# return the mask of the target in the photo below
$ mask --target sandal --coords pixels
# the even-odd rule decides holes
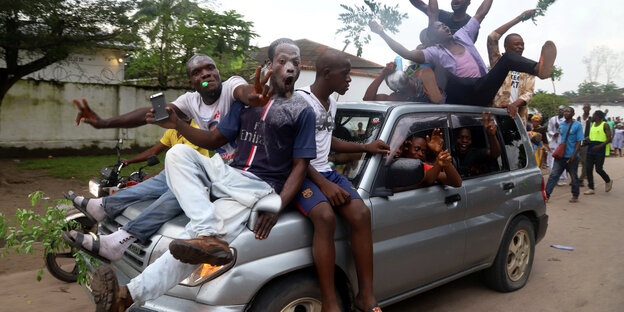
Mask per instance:
[[[87,204],[90,199],[85,197],[80,204],[76,204],[74,200],[77,196],[73,191],[69,191],[68,193],[63,192],[62,194],[66,199],[71,201],[74,207],[86,216],[93,224],[97,224],[98,222],[92,215],[87,212]]]
[[[99,254],[100,244],[99,235],[89,232],[93,239],[92,250],[89,250],[82,245],[84,238],[85,234],[78,232],[75,239],[67,232],[63,232],[62,237],[70,246],[88,254],[108,264],[112,263],[109,259],[105,258]]]

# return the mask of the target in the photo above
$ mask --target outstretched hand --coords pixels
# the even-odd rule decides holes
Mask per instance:
[[[251,106],[263,106],[267,104],[272,96],[274,91],[272,86],[267,86],[266,84],[273,72],[272,70],[269,70],[261,81],[260,80],[262,66],[258,66],[255,75],[254,79],[253,90],[251,94],[249,94],[248,100]]]
[[[373,20],[370,20],[368,24],[372,32],[378,34],[382,34],[384,31],[383,27],[377,22]]]
[[[388,156],[390,153],[390,147],[382,140],[376,140],[372,142],[365,145],[365,151],[369,153],[387,154]]]
[[[82,101],[82,105],[75,97],[73,100],[74,104],[75,104],[79,111],[75,121],[77,126],[82,122],[89,124],[95,128],[102,128],[102,120],[96,113],[92,111],[88,105],[87,101],[83,96]]]
[[[262,212],[259,217],[253,231],[256,235],[256,239],[260,239],[260,240],[268,238],[269,235],[272,228],[276,223],[278,218],[278,214],[274,213]]]
[[[522,21],[525,21],[533,17],[536,11],[536,9],[525,10],[520,16],[520,20]]]
[[[158,121],[155,120],[154,112],[153,108],[148,111],[145,116],[146,122],[150,124],[155,124],[161,127],[168,129],[176,129],[179,118],[176,113],[174,109],[167,105],[166,110],[168,113],[169,117]]]
[[[431,137],[427,134],[426,139],[427,148],[436,154],[437,154],[441,152],[444,144],[444,141],[442,137],[442,133],[440,129],[438,128],[437,128],[433,130]]]
[[[488,135],[492,136],[496,135],[497,127],[496,123],[493,121],[492,116],[490,111],[487,115],[483,111],[482,115],[483,121],[483,125],[485,130]]]

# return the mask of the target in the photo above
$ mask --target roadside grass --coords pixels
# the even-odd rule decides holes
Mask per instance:
[[[16,164],[17,168],[23,170],[42,170],[54,177],[66,179],[74,178],[87,183],[92,177],[99,177],[99,172],[102,167],[117,163],[117,155],[106,155],[104,156],[72,156],[22,160],[22,161]],[[165,153],[161,153],[158,157],[162,163],[155,166],[145,168],[143,172],[151,173],[155,173],[161,170],[164,166]],[[122,169],[121,175],[126,176],[133,172],[138,170],[142,166],[146,164],[144,161],[143,163],[132,164]],[[128,159],[135,155],[133,154],[122,154],[122,158]]]

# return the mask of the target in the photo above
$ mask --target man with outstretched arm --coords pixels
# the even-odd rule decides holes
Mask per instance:
[[[358,278],[358,293],[355,299],[355,307],[363,311],[381,311],[373,292],[373,253],[370,210],[361,199],[356,189],[347,178],[330,168],[328,158],[330,150],[345,153],[389,153],[389,146],[379,139],[366,145],[344,141],[332,136],[337,104],[331,95],[335,92],[342,95],[348,90],[351,80],[350,76],[351,64],[346,54],[337,50],[329,49],[319,55],[316,61],[316,76],[313,84],[297,90],[314,110],[316,117],[316,143],[317,157],[311,161],[307,171],[307,175],[295,200],[296,205],[302,213],[310,218],[314,226],[313,247],[313,256],[319,279],[322,302],[322,312],[341,312],[335,291],[334,282],[335,253],[334,236],[336,225],[336,212],[344,217],[350,227],[350,241]]]
[[[522,119],[525,126],[527,122],[528,112],[527,104],[531,99],[534,92],[535,76],[526,73],[522,73],[515,71],[510,71],[506,77],[493,102],[493,107],[506,108],[509,114],[512,118],[516,117],[517,112]],[[501,37],[512,27],[522,21],[526,21],[533,16],[536,10],[532,9],[524,12],[512,20],[499,27],[490,34],[487,39],[487,48],[491,68],[497,63],[501,56],[498,44]],[[518,33],[513,33],[506,36],[504,40],[504,45],[505,51],[513,51],[522,56],[524,49],[524,42],[522,37]]]
[[[207,133],[193,128],[177,118],[175,111],[169,107],[170,118],[157,122],[160,126],[177,129],[182,135],[198,146],[210,149],[236,139],[238,151],[231,164],[227,166],[217,155],[210,158],[201,155],[185,145],[176,145],[166,154],[167,182],[190,221],[186,228],[186,239],[175,239],[170,245],[170,249],[125,286],[119,286],[113,270],[108,266],[100,266],[94,274],[92,283],[93,295],[99,311],[118,311],[126,309],[134,302],[141,303],[159,297],[196,269],[199,263],[223,265],[233,261],[228,244],[243,230],[252,206],[262,197],[275,193],[279,194],[282,208],[294,198],[304,178],[310,160],[316,157],[314,135],[315,116],[312,109],[301,96],[294,94],[294,84],[299,75],[300,54],[297,45],[291,39],[278,39],[271,44],[268,52],[269,60],[268,67],[273,70],[270,84],[276,95],[263,107],[249,107],[235,101],[230,112],[217,128]],[[277,214],[264,213],[260,216],[254,230],[258,239],[267,238],[277,219]],[[147,121],[153,121],[153,116],[150,112]]]
[[[137,240],[144,242],[159,229],[161,225],[182,212],[174,196],[168,189],[164,170],[153,178],[105,198],[86,198],[70,192],[64,195],[93,222],[100,222],[106,217],[114,218],[134,203],[155,199],[141,215],[110,235],[85,235],[76,231],[63,234],[63,238],[71,245],[105,262],[120,260],[127,248]],[[264,90],[260,85],[250,86],[242,77],[234,76],[222,83],[219,71],[213,59],[203,54],[195,54],[188,60],[186,67],[190,86],[196,91],[183,94],[169,105],[177,115],[187,122],[192,118],[200,125],[198,131],[207,131],[221,121],[222,117],[228,113],[233,102],[244,99],[247,104],[261,106],[268,100],[268,89]],[[129,113],[107,119],[101,119],[89,107],[84,98],[82,107],[78,101],[74,100],[80,111],[77,116],[76,123],[84,122],[96,128],[117,127],[135,127],[146,123],[145,114],[152,108],[148,107],[141,108]],[[224,160],[231,160],[235,153],[235,148],[227,142],[222,146],[214,148]]]
[[[421,50],[417,49],[410,51],[387,35],[379,24],[373,21],[369,23],[371,30],[379,35],[387,42],[391,49],[403,57],[418,63],[426,63],[436,65],[436,79],[440,88],[447,93],[446,103],[451,103],[484,106],[489,106],[508,73],[513,70],[532,74],[544,79],[550,77],[556,56],[556,48],[550,40],[543,45],[539,63],[525,58],[512,51],[504,54],[492,69],[488,71],[472,40],[489,10],[493,0],[485,0],[470,21],[456,33],[452,35],[449,28],[437,20],[437,14],[438,8],[436,0],[429,0],[429,23],[428,34],[429,38],[435,45]]]

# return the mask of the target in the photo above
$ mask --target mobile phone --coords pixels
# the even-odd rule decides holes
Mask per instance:
[[[150,98],[151,103],[154,110],[155,121],[159,121],[168,118],[169,114],[166,110],[166,104],[165,97],[163,93],[156,93],[158,94],[151,95]]]

